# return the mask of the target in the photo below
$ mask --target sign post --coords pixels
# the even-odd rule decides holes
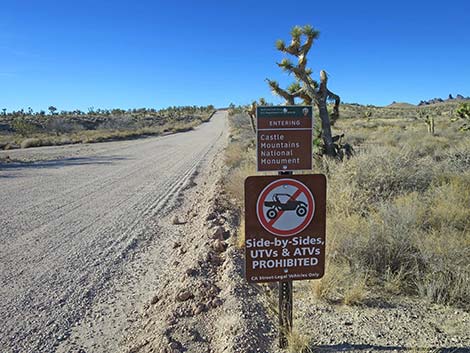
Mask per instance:
[[[326,234],[326,177],[320,174],[306,175],[295,175],[284,173],[278,176],[251,176],[245,180],[245,274],[248,282],[279,282],[279,312],[280,334],[279,343],[284,349],[287,345],[287,335],[292,328],[292,310],[293,306],[292,285],[292,280],[320,279],[324,273]]]
[[[279,321],[280,329],[279,344],[282,349],[287,347],[287,335],[292,330],[293,308],[293,280],[318,279],[323,276],[325,259],[326,195],[326,179],[324,175],[293,175],[293,171],[310,171],[312,167],[312,142],[313,114],[311,106],[257,106],[257,171],[277,171],[279,176],[253,176],[245,179],[245,274],[248,282],[279,282]]]
[[[291,279],[286,281],[280,281],[278,290],[279,292],[278,317],[280,330],[279,337],[279,348],[286,348],[288,345],[288,335],[291,331],[293,326],[293,283]],[[288,171],[289,172],[279,172],[278,175],[292,175],[292,172]]]

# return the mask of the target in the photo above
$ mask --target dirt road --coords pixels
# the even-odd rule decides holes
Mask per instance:
[[[181,197],[181,193],[212,160],[226,142],[226,112],[218,112],[211,121],[189,132],[161,137],[130,141],[0,152],[14,159],[27,159],[35,162],[0,164],[0,280],[0,315],[2,323],[0,330],[0,352],[54,352],[70,346],[74,335],[87,344],[91,351],[114,351],[116,333],[126,331],[131,327],[137,304],[148,299],[145,290],[158,280],[158,266],[165,267],[170,260],[164,254],[172,239],[161,220],[173,216]],[[100,342],[93,342],[93,329],[101,321],[100,333],[103,338]],[[81,330],[89,334],[74,334]],[[145,255],[152,248],[152,256]]]

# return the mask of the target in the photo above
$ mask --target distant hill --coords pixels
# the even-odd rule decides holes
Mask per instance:
[[[394,101],[393,103],[385,107],[392,108],[406,108],[417,107],[414,105],[409,103],[403,102],[396,102]]]
[[[459,94],[457,94],[454,98],[450,93],[447,99],[438,98],[434,98],[429,100],[423,100],[419,102],[418,106],[428,105],[433,104],[447,102],[449,102],[470,101],[470,97],[464,97],[463,95]]]

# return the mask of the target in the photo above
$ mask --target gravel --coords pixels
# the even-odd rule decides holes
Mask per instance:
[[[39,352],[68,351],[81,345],[94,352],[116,351],[117,337],[131,327],[137,312],[138,303],[148,303],[152,284],[158,282],[159,267],[169,266],[175,260],[169,255],[175,240],[171,227],[171,213],[178,209],[182,193],[193,180],[203,165],[209,164],[226,140],[226,112],[218,112],[211,121],[189,132],[161,137],[118,142],[38,148],[0,152],[0,160],[5,160],[7,155],[15,162],[0,163],[0,240],[1,316],[0,352]]]

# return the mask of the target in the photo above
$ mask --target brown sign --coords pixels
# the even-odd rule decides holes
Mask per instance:
[[[324,273],[325,251],[326,203],[326,179],[324,175],[253,176],[245,179],[245,271],[247,282],[263,282],[310,279],[317,279],[322,277]]]
[[[312,137],[313,115],[311,106],[261,106],[257,108],[257,171],[279,171],[312,170]]]

